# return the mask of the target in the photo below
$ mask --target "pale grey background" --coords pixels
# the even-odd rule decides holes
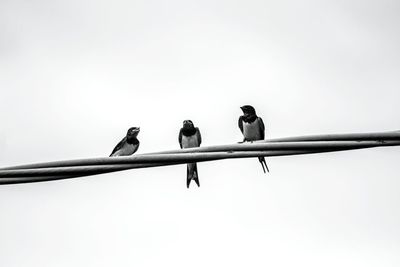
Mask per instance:
[[[0,166],[55,160],[107,156],[130,126],[141,126],[139,153],[178,148],[177,134],[184,119],[192,119],[202,132],[204,145],[233,143],[241,140],[237,119],[242,104],[253,104],[266,123],[268,137],[323,133],[382,131],[399,129],[400,40],[399,23],[400,2],[396,1],[84,1],[34,1],[0,0]],[[399,148],[394,147],[326,154],[267,159],[272,173],[264,176],[257,159],[232,160],[199,164],[201,188],[185,188],[185,166],[137,170],[73,180],[0,187],[0,266],[345,266],[400,266],[400,213]]]

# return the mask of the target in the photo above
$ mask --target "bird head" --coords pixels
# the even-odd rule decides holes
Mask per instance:
[[[184,120],[183,123],[183,128],[186,129],[190,129],[194,128],[194,125],[192,121],[190,120]]]
[[[140,127],[132,127],[128,129],[127,134],[128,137],[136,137],[140,131]]]
[[[240,107],[245,115],[247,114],[250,115],[256,115],[256,111],[255,111],[254,107],[253,107],[250,105],[243,105],[245,106]]]

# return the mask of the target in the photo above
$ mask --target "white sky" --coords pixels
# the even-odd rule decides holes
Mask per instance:
[[[141,126],[139,153],[179,148],[177,137],[183,119],[191,119],[202,131],[203,145],[234,143],[242,139],[237,124],[241,104],[253,104],[266,123],[268,137],[326,133],[384,131],[399,129],[400,39],[399,1],[112,1],[34,1],[0,0],[0,166],[76,158],[107,156],[130,126]],[[266,159],[272,172],[265,176],[257,159],[231,160],[198,164],[201,188],[185,189],[186,167],[182,166],[137,170],[70,180],[0,187],[0,266],[8,266],[322,266],[398,266],[400,262],[400,186],[398,164],[399,148],[394,147],[326,154]]]

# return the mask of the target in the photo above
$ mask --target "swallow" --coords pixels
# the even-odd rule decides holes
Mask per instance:
[[[126,135],[115,147],[110,155],[110,157],[123,156],[128,156],[134,154],[138,149],[140,144],[138,138],[137,140],[137,135],[138,135],[140,131],[140,127],[132,127],[130,128],[129,128]]]
[[[264,140],[265,136],[265,127],[262,118],[257,116],[254,107],[249,105],[245,105],[239,108],[241,108],[243,112],[243,115],[239,117],[238,125],[244,137],[243,142],[250,141],[250,142],[258,140]],[[258,157],[263,169],[265,174],[265,168],[269,173],[269,170],[264,157]]]
[[[190,120],[186,120],[184,121],[183,122],[183,126],[180,130],[178,139],[181,149],[186,148],[199,147],[202,141],[201,135],[198,127],[194,127],[194,123]],[[187,188],[189,188],[190,183],[193,179],[195,181],[198,187],[200,187],[200,186],[197,169],[197,164],[195,163],[188,163],[187,166]]]

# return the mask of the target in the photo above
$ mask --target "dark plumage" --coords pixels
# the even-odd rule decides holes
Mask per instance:
[[[137,138],[138,133],[140,132],[140,128],[138,127],[131,127],[127,132],[126,136],[117,144],[110,155],[110,157],[119,156],[128,156],[133,154],[138,150],[139,144],[140,144],[138,139]]]
[[[185,148],[198,147],[200,146],[202,141],[201,136],[199,129],[200,128],[194,127],[192,120],[186,120],[183,122],[183,126],[180,130],[178,139],[181,148]],[[188,189],[191,181],[192,180],[194,180],[199,187],[201,187],[200,186],[197,169],[197,164],[195,163],[188,163],[187,166],[187,187]]]
[[[244,137],[243,142],[249,141],[264,140],[265,136],[265,127],[262,118],[257,116],[254,107],[249,105],[241,106],[242,112],[243,110],[243,115],[239,117],[238,125]],[[258,157],[263,169],[265,174],[265,168],[269,173],[269,170],[264,157]]]

